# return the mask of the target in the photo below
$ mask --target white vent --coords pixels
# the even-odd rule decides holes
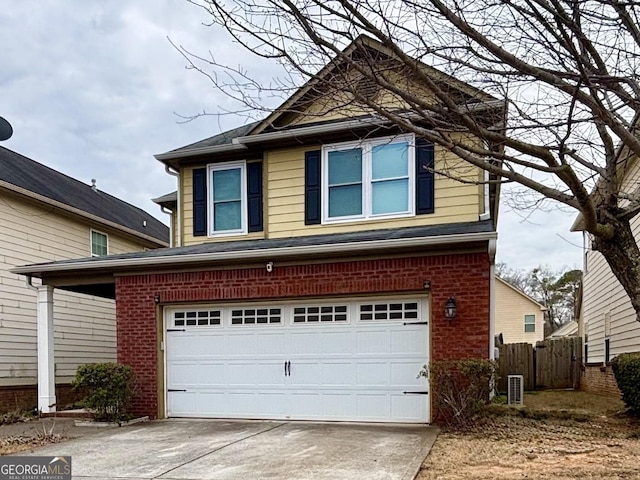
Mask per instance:
[[[507,399],[509,405],[516,404],[523,405],[523,395],[524,379],[522,375],[508,375],[508,392]]]

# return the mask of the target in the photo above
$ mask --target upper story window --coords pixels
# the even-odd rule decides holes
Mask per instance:
[[[211,164],[205,167],[192,169],[192,192],[193,236],[215,236],[242,235],[251,232],[263,231],[262,171],[262,161],[238,161],[232,162]]]
[[[105,234],[91,229],[91,256],[104,256],[108,254],[108,236]]]
[[[525,315],[524,318],[524,332],[527,333],[534,333],[536,330],[536,319],[535,315]]]
[[[208,165],[208,177],[209,215],[209,234],[213,236],[221,235],[242,234],[247,233],[246,165],[244,162]]]
[[[322,152],[323,172],[322,178],[323,218],[324,223],[414,215],[414,206],[415,184],[414,180],[415,158],[414,139],[411,134],[397,137],[388,137],[367,141],[351,142],[324,147]]]

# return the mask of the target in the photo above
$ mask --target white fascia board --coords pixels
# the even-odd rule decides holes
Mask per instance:
[[[235,143],[228,143],[226,144],[194,148],[172,152],[168,152],[154,155],[154,158],[160,161],[183,158],[188,157],[206,154],[224,153],[226,152],[247,150],[247,146]]]
[[[452,245],[464,243],[495,240],[497,236],[496,232],[485,232],[481,233],[461,234],[399,239],[390,239],[318,245],[243,250],[232,252],[216,252],[181,255],[170,255],[157,257],[118,259],[111,259],[77,262],[69,262],[62,264],[27,265],[11,269],[12,273],[27,275],[36,275],[45,273],[105,269],[112,269],[136,267],[167,266],[178,264],[183,264],[209,262],[225,262],[241,260],[252,260],[262,258],[274,259],[292,257],[303,255],[316,255],[320,256],[341,253],[360,253],[385,248],[405,248],[444,245]]]

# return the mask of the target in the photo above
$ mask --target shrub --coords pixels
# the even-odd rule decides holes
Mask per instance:
[[[130,418],[126,412],[134,392],[134,374],[131,367],[114,363],[82,364],[77,369],[75,378],[73,383],[74,389],[79,390],[84,396],[83,405],[94,412],[97,421],[121,422]]]
[[[630,411],[636,415],[640,415],[640,352],[636,353],[629,353],[621,354],[614,358],[612,362],[612,368],[619,388],[622,394],[622,399]]]
[[[466,359],[456,361],[432,362],[428,368],[424,366],[419,375],[430,379],[436,421],[444,425],[461,428],[471,424],[482,409],[490,401],[490,393],[496,381],[497,362],[485,359]]]

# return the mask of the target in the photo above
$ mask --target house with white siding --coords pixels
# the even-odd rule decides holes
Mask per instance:
[[[495,335],[502,335],[503,343],[530,343],[535,346],[536,342],[544,340],[544,315],[545,307],[523,292],[496,275],[495,304]]]
[[[581,389],[595,393],[616,395],[620,394],[612,370],[610,362],[618,355],[623,353],[640,352],[640,324],[627,294],[612,272],[605,259],[599,252],[593,250],[590,236],[586,231],[583,235],[584,244],[582,306],[578,330],[583,339],[583,358],[584,366],[581,381]],[[621,188],[621,192],[633,192],[640,181],[640,164],[635,156],[626,162]],[[631,227],[637,243],[640,239],[640,215],[631,220]],[[574,231],[582,230],[582,217],[579,216],[572,227]]]
[[[37,404],[37,381],[38,377],[36,311],[38,304],[37,292],[38,280],[30,280],[10,272],[12,268],[27,263],[40,262],[141,251],[168,246],[169,228],[144,211],[119,199],[8,149],[0,147],[0,412],[16,408],[30,408]],[[55,376],[59,403],[63,404],[69,390],[69,385],[79,364],[93,362],[116,361],[115,305],[112,300],[59,289],[55,293],[54,326]]]

